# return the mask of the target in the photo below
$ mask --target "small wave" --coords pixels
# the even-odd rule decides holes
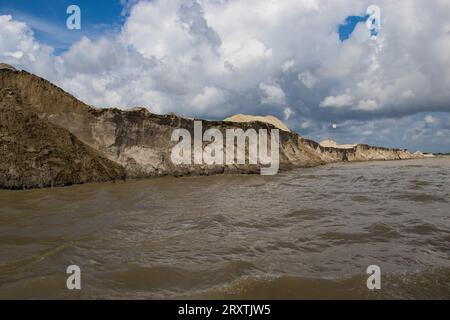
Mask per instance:
[[[367,182],[369,180],[364,176],[359,176],[357,177],[353,179],[352,179],[351,183],[363,182]]]
[[[449,201],[445,198],[437,195],[426,194],[406,193],[403,193],[395,195],[392,197],[393,199],[409,201],[426,203],[439,202],[447,202]]]
[[[450,269],[441,269],[416,273],[394,274],[387,274],[382,281],[382,291],[369,291],[366,286],[367,276],[362,274],[345,278],[320,279],[294,276],[273,276],[243,277],[216,291],[208,293],[205,297],[216,299],[258,299],[263,300],[268,299],[272,300],[287,299],[293,300],[304,299],[416,299],[450,299],[450,290],[448,286],[448,280],[450,276]]]
[[[284,215],[284,217],[289,218],[300,218],[303,220],[316,220],[320,219],[325,216],[326,216],[326,212],[324,210],[314,209],[301,209],[299,210],[295,210],[288,213]]]
[[[109,287],[118,290],[122,289],[140,291],[156,292],[163,290],[170,292],[181,292],[184,290],[196,290],[226,283],[257,270],[253,264],[243,261],[229,262],[220,267],[205,269],[191,269],[174,267],[161,265],[159,266],[149,266],[131,265],[121,270],[104,272],[97,277]]]
[[[226,215],[220,214],[209,214],[211,215],[206,215],[199,220],[196,224],[194,228],[194,229],[205,230],[213,227],[222,226],[224,225],[227,219]]]
[[[373,200],[372,198],[366,195],[356,195],[351,197],[351,200],[357,202],[372,202]]]
[[[436,226],[432,224],[428,223],[420,223],[422,224],[417,224],[412,226],[402,227],[402,232],[414,234],[423,235],[433,235],[440,232],[449,232],[445,230],[442,230]]]
[[[338,232],[331,232],[323,233],[319,236],[323,239],[330,241],[335,244],[363,243],[378,242],[385,242],[402,237],[394,228],[386,224],[380,223],[375,223],[366,228],[367,232],[352,233]]]

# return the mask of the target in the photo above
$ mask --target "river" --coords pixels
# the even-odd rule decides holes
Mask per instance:
[[[20,191],[0,191],[0,299],[51,299],[195,299],[307,299],[311,298],[368,299],[387,299],[450,298],[450,158],[407,161],[344,163],[284,172],[276,176],[243,175],[173,178],[168,177],[116,183],[82,185],[62,188]],[[78,265],[81,270],[81,290],[68,290],[66,285],[68,265]],[[375,264],[381,269],[381,290],[368,291],[366,268]]]

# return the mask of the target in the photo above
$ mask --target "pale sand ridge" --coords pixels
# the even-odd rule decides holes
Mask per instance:
[[[282,121],[277,118],[273,116],[256,116],[248,115],[238,114],[225,119],[223,121],[243,123],[250,122],[257,122],[257,121],[271,124],[272,125],[279,129],[287,132],[291,132],[291,131]]]

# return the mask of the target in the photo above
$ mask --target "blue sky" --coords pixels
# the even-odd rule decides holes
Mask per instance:
[[[95,38],[102,35],[118,32],[126,17],[122,16],[123,7],[119,0],[42,0],[0,0],[0,14],[10,14],[16,19],[25,22],[33,29],[35,36],[38,40],[55,48],[56,55],[68,49],[72,43],[76,42],[83,36],[87,36],[90,38]],[[82,26],[81,30],[68,31],[66,27],[66,21],[68,16],[66,13],[67,7],[73,4],[78,5],[82,11]]]
[[[348,39],[351,35],[356,27],[358,23],[362,23],[367,21],[368,16],[348,16],[343,23],[338,26],[338,30],[341,42],[342,41],[344,41]]]
[[[44,77],[85,102],[100,107],[123,107],[144,106],[157,113],[175,112],[182,115],[218,120],[237,113],[261,115],[271,114],[281,119],[291,128],[306,137],[318,140],[334,138],[340,143],[360,143],[436,151],[450,151],[450,45],[450,2],[433,0],[432,6],[423,1],[394,2],[390,0],[377,0],[382,16],[380,35],[374,40],[365,25],[371,1],[359,0],[304,0],[230,0],[226,1],[198,0],[0,0],[0,60]],[[81,7],[82,30],[66,29],[67,7],[73,4]]]
[[[55,53],[59,54],[69,49],[70,45],[84,36],[94,39],[100,36],[119,32],[121,27],[125,21],[125,9],[120,0],[80,0],[76,1],[70,0],[13,0],[0,0],[0,14],[11,14],[16,19],[26,22],[33,30],[37,39],[43,43],[50,45],[55,49]],[[343,23],[337,26],[337,31],[342,42],[347,40],[351,35],[358,23],[367,21],[367,16],[352,16],[343,19]],[[78,5],[82,11],[82,26],[81,30],[70,31],[66,29],[66,20],[68,16],[66,12],[67,7],[73,4]]]

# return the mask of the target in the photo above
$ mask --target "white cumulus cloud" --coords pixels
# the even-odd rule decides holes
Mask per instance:
[[[262,96],[261,101],[262,104],[272,105],[276,106],[276,105],[280,106],[285,105],[286,101],[286,97],[284,92],[279,85],[275,84],[270,84],[262,83],[258,86],[262,92]]]
[[[342,124],[358,121],[374,123],[382,130],[393,119],[409,119],[401,123],[418,129],[422,134],[412,134],[418,141],[434,132],[447,132],[445,128],[438,128],[446,123],[450,109],[450,37],[449,30],[450,2],[442,0],[418,1],[376,1],[382,12],[383,21],[377,40],[372,40],[365,24],[360,22],[349,40],[341,42],[336,28],[350,15],[364,15],[370,2],[359,0],[330,1],[326,0],[226,0],[140,0],[123,0],[125,22],[122,29],[114,33],[94,38],[85,37],[73,44],[67,52],[55,54],[53,48],[38,41],[30,25],[11,15],[0,15],[0,60],[49,79],[87,103],[101,107],[116,106],[124,107],[146,106],[153,112],[176,112],[191,116],[221,118],[235,113],[272,114],[281,118],[287,117],[285,111],[289,108],[290,127],[315,138],[332,123],[339,123],[339,133],[347,135],[346,141],[357,140],[360,132],[379,132],[373,128],[354,125],[355,130],[344,130]],[[441,120],[423,129],[426,114]],[[439,140],[428,139],[437,145],[440,141],[450,147],[450,143],[443,138]],[[392,135],[399,133],[392,130],[385,142],[395,141]],[[408,143],[409,137],[400,134],[403,140],[396,141]]]
[[[320,104],[319,106],[322,107],[332,107],[336,108],[351,107],[353,104],[353,98],[348,94],[342,94],[344,95],[333,96],[329,96],[324,99]]]

